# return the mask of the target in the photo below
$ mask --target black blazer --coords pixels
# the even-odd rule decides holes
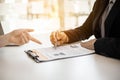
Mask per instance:
[[[95,3],[92,11],[83,25],[77,28],[65,31],[64,31],[68,36],[70,41],[69,42],[69,43],[81,40],[87,39],[92,35],[96,35],[94,36],[98,39],[97,40],[94,45],[95,51],[98,55],[99,54],[106,56],[115,58],[120,59],[120,29],[119,31],[120,23],[120,0],[116,0],[116,1],[109,14],[107,18],[106,17],[105,26],[105,38],[101,38],[101,34],[100,23],[101,16],[103,13],[109,1],[110,0],[96,0],[96,2]]]
[[[0,24],[0,35],[3,35],[4,34],[3,29],[1,23]]]

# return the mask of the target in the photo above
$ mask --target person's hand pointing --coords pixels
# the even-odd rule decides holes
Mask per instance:
[[[2,42],[1,45],[2,46],[8,45],[12,43],[16,45],[22,45],[28,43],[30,40],[39,44],[41,44],[41,42],[30,35],[29,32],[33,32],[35,30],[31,29],[19,29],[15,30],[9,33],[2,36],[0,37],[4,40],[0,42]],[[3,43],[3,44],[2,45],[2,43]]]

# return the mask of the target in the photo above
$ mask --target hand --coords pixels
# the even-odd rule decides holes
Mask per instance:
[[[8,44],[12,43],[16,45],[22,45],[29,42],[30,40],[35,42],[39,44],[40,44],[42,43],[38,40],[32,37],[28,32],[32,32],[35,30],[31,29],[17,29],[19,30],[15,30],[5,35],[5,36],[7,40]]]
[[[93,39],[91,40],[86,42],[82,42],[80,43],[82,47],[92,50],[94,50],[94,44],[96,40],[97,39]]]
[[[51,43],[54,45],[57,43],[58,46],[64,44],[68,42],[68,37],[64,32],[58,31],[54,31],[56,32],[52,32],[50,36]]]

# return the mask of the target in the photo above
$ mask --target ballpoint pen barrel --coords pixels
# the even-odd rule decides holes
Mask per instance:
[[[55,43],[54,47],[56,50],[57,46],[57,43]]]
[[[56,50],[58,43],[57,37],[58,33],[58,32],[56,32],[55,37],[55,42],[54,47]]]

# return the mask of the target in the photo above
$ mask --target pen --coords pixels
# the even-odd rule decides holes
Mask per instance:
[[[54,47],[56,50],[58,43],[57,37],[58,33],[58,32],[56,32],[55,35],[55,42]]]

